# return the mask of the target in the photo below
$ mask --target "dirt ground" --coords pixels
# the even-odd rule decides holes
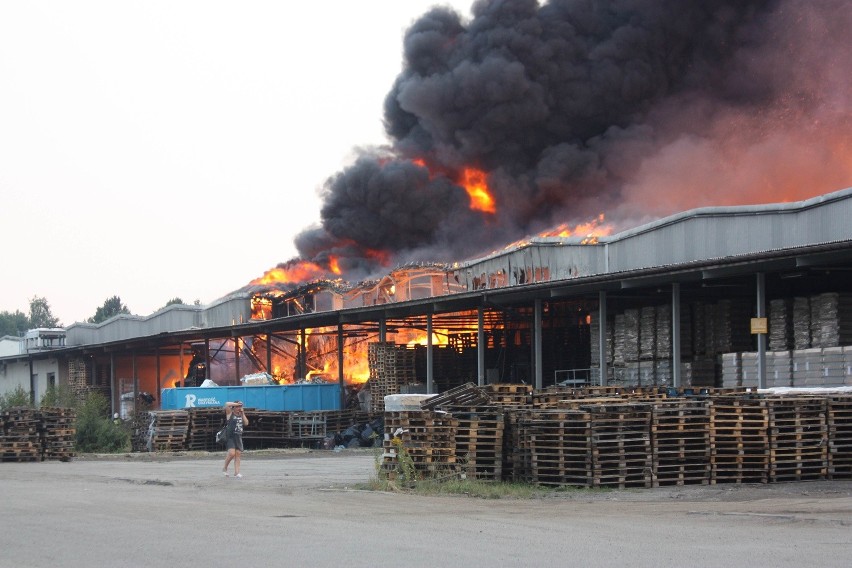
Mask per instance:
[[[81,456],[69,462],[0,463],[0,567],[113,566],[304,566],[631,566],[677,567],[686,566],[849,566],[852,555],[852,481],[702,486],[604,491],[577,490],[543,498],[486,500],[461,496],[424,496],[366,491],[356,488],[374,476],[374,452],[346,450],[339,452],[288,450],[245,452],[242,479],[224,478],[220,472],[224,453],[192,453],[159,455]]]

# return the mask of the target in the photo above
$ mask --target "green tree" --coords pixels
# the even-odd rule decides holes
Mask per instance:
[[[167,307],[171,305],[183,305],[186,303],[179,297],[175,297],[171,299],[162,307]]]
[[[76,447],[79,452],[115,453],[130,450],[130,433],[120,425],[116,425],[109,417],[109,402],[104,396],[96,392],[91,392],[78,410],[76,428]]]
[[[15,336],[19,336],[30,328],[29,318],[22,312],[18,310],[14,312],[4,311],[0,312],[0,337],[7,335]]]
[[[90,323],[101,323],[118,314],[129,314],[130,310],[126,305],[122,304],[121,300],[119,296],[113,296],[105,301],[103,306],[97,308],[95,315],[87,320]]]
[[[33,297],[30,301],[29,323],[31,329],[40,328],[52,328],[61,327],[59,319],[52,314],[50,306],[47,300],[42,297]]]

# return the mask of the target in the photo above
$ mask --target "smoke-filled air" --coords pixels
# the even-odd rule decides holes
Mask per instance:
[[[300,257],[281,264],[255,283],[287,280],[301,282],[321,277],[368,278],[408,262],[464,260],[503,248],[506,244],[559,226],[572,227],[603,218],[609,228],[622,229],[693,207],[794,201],[852,186],[852,124],[850,120],[852,5],[846,0],[704,0],[696,3],[677,0],[481,0],[473,4],[470,18],[438,6],[414,22],[404,37],[402,70],[383,102],[388,146],[363,150],[352,165],[330,176],[321,191],[321,224],[301,231],[295,242]]]

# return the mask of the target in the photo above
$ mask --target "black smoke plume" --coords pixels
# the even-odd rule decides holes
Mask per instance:
[[[295,241],[302,259],[322,262],[329,254],[337,255],[345,277],[365,277],[403,262],[459,260],[498,249],[510,242],[564,222],[582,222],[605,212],[608,221],[622,227],[697,206],[771,202],[809,197],[852,185],[850,82],[852,4],[844,0],[707,0],[688,2],[680,0],[482,0],[474,3],[469,20],[447,8],[435,7],[412,25],[404,37],[404,67],[385,100],[385,122],[390,148],[364,153],[354,164],[329,178],[322,191],[321,226],[304,230]],[[496,205],[496,214],[472,210],[467,193],[457,184],[461,170],[469,165],[485,171]]]

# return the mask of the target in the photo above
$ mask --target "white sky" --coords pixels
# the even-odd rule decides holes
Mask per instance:
[[[353,158],[356,147],[386,143],[382,123],[382,103],[401,67],[403,31],[433,4],[452,5],[467,19],[472,0],[332,0],[305,2],[267,2],[79,0],[75,1],[0,2],[0,231],[0,310],[28,312],[30,297],[45,297],[63,326],[89,318],[107,298],[117,294],[134,314],[149,315],[177,295],[189,304],[198,299],[205,304],[245,285],[271,267],[296,255],[292,237],[319,219],[318,187]]]

